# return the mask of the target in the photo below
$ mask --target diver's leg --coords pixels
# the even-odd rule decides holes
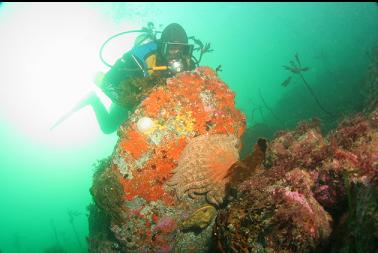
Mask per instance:
[[[113,103],[112,103],[110,107],[109,114],[109,119],[110,117],[109,124],[107,127],[107,131],[108,129],[109,133],[115,132],[120,126],[120,125],[126,121],[129,115],[129,113],[130,109],[126,107],[118,105],[119,104]],[[105,132],[103,128],[104,133],[106,133],[106,130]]]
[[[94,111],[99,125],[103,133],[108,134],[115,132],[123,122],[127,119],[129,110],[128,108],[112,103],[109,112],[108,112],[103,104],[96,94],[92,94],[92,97],[88,101],[90,106],[91,105]]]

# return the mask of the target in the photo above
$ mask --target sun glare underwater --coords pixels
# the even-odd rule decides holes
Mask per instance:
[[[110,3],[18,3],[2,2],[0,6],[0,150],[0,253],[69,252],[315,252],[375,252],[378,248],[378,3]],[[156,41],[167,26],[176,22],[185,29],[188,42],[157,44],[157,50],[169,54],[180,44],[186,50],[180,57],[190,55],[188,62],[174,62],[167,59],[167,65],[144,69],[145,76],[137,81],[124,82],[119,92],[128,109],[122,109],[104,89],[108,71],[128,51]],[[94,110],[85,102],[104,105],[107,111],[118,110],[119,121],[116,129],[107,132],[99,123]],[[149,75],[153,72],[166,71],[170,78]]]

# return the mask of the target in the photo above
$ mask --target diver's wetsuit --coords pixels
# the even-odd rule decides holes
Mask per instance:
[[[155,73],[150,69],[156,66],[167,65],[162,62],[159,62],[162,57],[158,56],[158,46],[156,41],[152,41],[134,48],[122,56],[105,75],[100,86],[101,89],[113,102],[108,112],[97,96],[91,98],[89,102],[92,106],[94,110],[101,129],[105,133],[111,133],[117,130],[120,125],[128,118],[129,111],[136,105],[134,104],[125,103],[121,97],[122,90],[125,80],[132,78],[143,78]],[[159,76],[164,77],[168,77],[169,75],[168,71],[159,71]]]
[[[135,48],[124,54],[121,58],[117,60],[113,67],[107,72],[103,80],[101,87],[102,91],[115,103],[121,104],[119,96],[122,82],[130,78],[137,78],[146,77],[153,72],[147,69],[156,66],[157,43],[153,41]]]
[[[138,101],[125,101],[124,97],[122,97],[125,81],[131,78],[141,78],[154,75],[160,78],[166,78],[171,76],[170,70],[166,70],[154,72],[151,68],[158,66],[166,66],[167,64],[159,53],[158,42],[156,41],[152,41],[132,49],[117,60],[113,67],[106,73],[100,86],[102,90],[113,102],[108,113],[106,109],[97,96],[90,103],[93,107],[98,121],[101,128],[104,133],[111,133],[117,130],[118,128],[128,117],[129,112],[136,106],[135,102],[140,102]],[[185,69],[190,70],[194,69],[195,65],[191,58],[189,58],[187,66],[185,64]]]

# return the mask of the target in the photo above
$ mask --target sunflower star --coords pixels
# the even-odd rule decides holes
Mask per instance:
[[[229,169],[239,158],[239,149],[240,143],[238,138],[234,135],[218,134],[212,135],[203,135],[192,139],[185,148],[182,153],[179,160],[178,165],[173,171],[174,175],[167,183],[168,186],[173,186],[179,199],[182,199],[187,196],[195,198],[201,195],[206,195],[206,199],[210,204],[220,205],[223,201],[225,194],[225,184],[228,182],[226,176]]]

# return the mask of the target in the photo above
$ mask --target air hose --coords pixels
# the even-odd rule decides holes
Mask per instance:
[[[113,39],[122,35],[133,33],[146,33],[146,30],[144,29],[140,30],[131,30],[119,33],[114,35],[110,37],[104,42],[100,48],[99,52],[99,56],[102,62],[107,66],[111,68],[113,66],[104,60],[106,59],[103,58],[103,50],[109,41],[113,40]]]

